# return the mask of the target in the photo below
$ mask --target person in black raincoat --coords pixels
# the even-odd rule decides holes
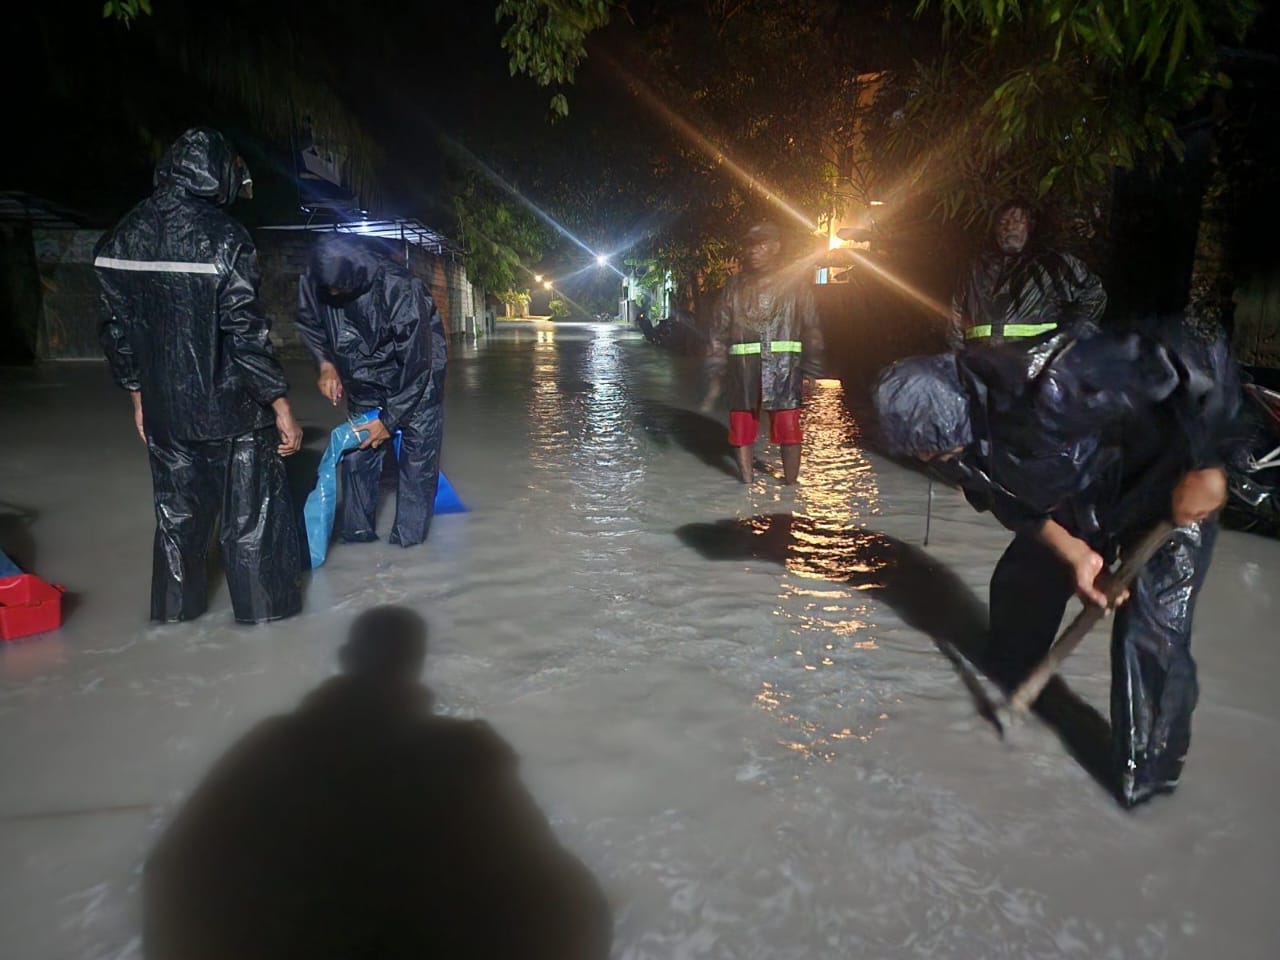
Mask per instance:
[[[425,285],[391,256],[385,244],[375,238],[336,233],[320,238],[313,250],[311,264],[299,283],[298,331],[318,365],[320,391],[335,405],[345,397],[352,416],[380,408],[379,418],[360,428],[369,431],[360,448],[342,457],[342,500],[338,537],[351,543],[376,540],[375,516],[383,457],[381,446],[399,430],[397,509],[390,542],[408,547],[425,541],[434,514],[443,428],[443,394],[447,362],[447,343],[443,322]]]
[[[823,337],[809,277],[786,269],[781,263],[781,234],[775,223],[754,224],[744,239],[745,270],[731,278],[715,309],[710,330],[708,372],[713,387],[703,407],[709,407],[720,390],[726,395],[729,407],[729,443],[733,447],[742,482],[750,483],[753,476],[753,445],[756,439],[761,409],[769,413],[771,440],[782,448],[785,484],[795,484],[800,470],[802,435],[799,410],[814,378],[820,376],[823,359]]]
[[[1179,526],[1142,572],[1115,617],[1112,636],[1112,736],[1117,797],[1127,807],[1175,788],[1189,744],[1191,715],[1199,692],[1189,643],[1195,602],[1209,567],[1216,530],[1215,516],[1226,496],[1224,461],[1234,443],[1240,396],[1239,373],[1222,333],[1176,317],[1125,335],[1057,333],[1028,348],[1016,346],[903,360],[884,371],[873,393],[882,433],[892,451],[934,462],[944,476],[959,483],[975,508],[990,511],[1016,535],[992,575],[989,668],[1006,690],[1014,688],[1050,648],[1073,590],[1087,603],[1106,604],[1104,566],[1166,517]]]
[[[995,247],[974,258],[953,296],[948,342],[952,349],[1036,337],[1064,328],[1074,328],[1077,333],[1094,332],[1108,301],[1100,280],[1075,256],[1049,249],[1033,240],[1034,212],[1027,202],[1013,200],[998,208],[995,218]]]
[[[94,261],[106,313],[100,336],[115,381],[132,394],[137,430],[149,449],[157,517],[151,601],[151,618],[168,622],[195,618],[207,608],[207,555],[215,524],[219,523],[222,558],[236,620],[256,623],[286,617],[301,610],[301,550],[282,458],[299,450],[303,436],[286,399],[288,385],[269,338],[269,323],[257,300],[258,270],[251,235],[222,209],[252,190],[247,169],[225,137],[213,129],[189,129],[171,146],[156,167],[154,192],[104,235],[96,248]]]

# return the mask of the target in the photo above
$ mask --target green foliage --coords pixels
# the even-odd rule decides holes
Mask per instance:
[[[573,221],[578,210],[598,224],[604,212],[621,225],[614,235],[634,234],[634,223],[648,224],[647,234],[630,250],[633,258],[647,259],[676,276],[680,302],[693,306],[720,287],[732,268],[739,238],[750,223],[767,216],[791,232],[794,250],[803,254],[821,218],[867,200],[872,186],[866,168],[855,169],[853,148],[866,106],[859,98],[867,73],[901,58],[905,44],[897,24],[881,10],[820,0],[711,0],[697,4],[668,0],[637,9],[624,56],[611,57],[623,28],[593,50],[592,85],[577,95],[589,101],[598,82],[626,88],[630,96],[612,95],[616,126],[588,131],[566,122],[560,135],[574,139],[572,151],[592,162],[581,174],[560,175],[553,188],[558,216]]]
[[[570,309],[568,305],[564,300],[558,298],[554,298],[549,301],[548,308],[552,319],[559,320],[567,318],[570,313]]]
[[[531,214],[509,201],[476,175],[472,174],[460,178],[453,187],[453,209],[458,219],[460,238],[467,250],[467,266],[470,279],[487,290],[498,292],[505,302],[515,302],[522,297],[527,302],[528,271],[524,264],[540,259],[546,239],[544,230]]]
[[[573,83],[578,66],[586,57],[585,41],[588,34],[606,25],[620,0],[500,0],[495,11],[495,22],[511,21],[501,40],[501,46],[509,55],[510,75],[525,74],[541,87]],[[563,117],[568,116],[568,102],[563,93],[556,93],[549,102],[552,116]]]
[[[514,316],[522,317],[526,316],[531,297],[527,290],[504,290],[496,295],[502,303],[513,308],[512,312]]]
[[[895,93],[880,103],[879,130],[885,157],[901,170],[913,191],[929,193],[945,215],[971,224],[983,217],[1000,198],[1027,194],[1050,206],[1083,209],[1105,195],[1112,169],[1158,163],[1167,151],[1181,155],[1174,119],[1226,80],[1217,65],[1217,43],[1242,37],[1256,13],[1255,0],[1101,0],[1085,3],[1068,0],[920,0],[917,14],[935,6],[943,11],[948,54],[919,62],[897,76]]]
[[[105,0],[102,12],[103,19],[115,19],[128,26],[141,15],[151,16],[152,12],[150,0]]]

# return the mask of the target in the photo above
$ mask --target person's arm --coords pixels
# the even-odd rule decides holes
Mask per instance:
[[[419,286],[419,292],[423,300],[421,307],[425,310],[429,318],[427,325],[430,332],[430,379],[424,401],[429,404],[438,404],[443,402],[448,360],[448,341],[442,316],[434,303],[434,299],[424,287]]]
[[[1072,571],[1077,594],[1086,602],[1105,607],[1109,605],[1105,591],[1099,587],[1097,581],[1106,568],[1103,558],[1084,541],[1071,534],[1052,518],[1045,520],[1038,533],[1039,539],[1055,553]]]
[[[230,359],[239,369],[242,381],[250,394],[260,405],[269,406],[288,392],[288,383],[277,359],[269,336],[270,324],[259,303],[257,293],[259,276],[255,249],[247,237],[232,247],[219,298],[220,328],[229,346]]]
[[[125,325],[117,313],[113,300],[100,282],[100,298],[104,318],[100,327],[99,338],[114,380],[122,388],[130,392],[136,429],[141,439],[146,443],[139,369],[128,339]]]
[[[732,311],[731,304],[733,281],[731,280],[715,303],[707,333],[707,354],[704,364],[704,374],[706,381],[706,392],[699,408],[705,413],[711,411],[723,390],[723,380],[727,370],[727,340],[732,321]]]
[[[99,338],[113,378],[120,387],[129,391],[136,392],[141,390],[139,370],[127,334],[126,325],[117,312],[113,300],[104,290],[100,290],[100,298],[104,318],[100,327]]]
[[[293,416],[287,397],[288,384],[270,341],[269,323],[257,299],[258,273],[255,248],[246,238],[232,246],[220,291],[219,304],[219,325],[228,346],[229,357],[238,367],[246,389],[258,404],[272,408],[281,439],[278,449],[281,456],[289,456],[301,448],[302,430]]]
[[[821,376],[823,372],[825,347],[822,327],[811,283],[804,283],[801,287],[797,300],[796,308],[800,325],[803,350],[801,357],[801,368],[804,376],[815,379]]]
[[[1098,323],[1107,305],[1107,295],[1099,277],[1090,271],[1083,261],[1071,254],[1063,254],[1062,259],[1065,266],[1063,281],[1066,288],[1066,298],[1073,308],[1072,323],[1096,329]]]
[[[324,314],[313,277],[309,268],[299,279],[298,311],[294,322],[300,338],[313,358],[318,372],[317,386],[321,393],[335,405],[343,398],[343,388],[327,326],[323,321]]]

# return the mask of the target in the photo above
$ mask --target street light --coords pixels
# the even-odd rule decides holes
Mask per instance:
[[[543,283],[544,289],[548,290],[552,290],[552,282],[549,280]]]
[[[543,274],[535,274],[534,278],[535,282],[541,283],[543,280]]]
[[[607,255],[600,254],[596,256],[596,261],[599,266],[605,266],[609,263],[609,259]]]

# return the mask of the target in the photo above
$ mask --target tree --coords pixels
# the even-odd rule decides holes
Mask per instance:
[[[1082,4],[1071,0],[921,0],[917,11],[942,10],[946,51],[934,60],[917,61],[912,71],[899,77],[880,108],[880,124],[886,155],[908,172],[909,188],[929,193],[946,216],[970,223],[982,221],[1000,199],[1021,194],[1067,210],[1087,211],[1107,194],[1113,169],[1159,163],[1167,150],[1180,157],[1182,146],[1174,127],[1178,115],[1227,82],[1218,65],[1218,42],[1243,37],[1256,12],[1255,0],[1100,0]]]
[[[589,34],[605,26],[616,8],[620,6],[619,0],[499,0],[495,14],[496,22],[511,21],[501,41],[502,48],[510,54],[509,64],[511,75],[526,74],[542,87],[573,84],[579,64],[586,58],[586,39]],[[550,109],[554,116],[568,116],[568,102],[563,93],[557,93],[551,98]]]
[[[526,303],[530,272],[525,265],[540,259],[546,239],[546,231],[528,212],[515,206],[475,173],[458,175],[452,190],[453,204],[459,227],[459,237],[467,251],[466,258],[469,278],[507,303],[519,303],[522,294]]]

